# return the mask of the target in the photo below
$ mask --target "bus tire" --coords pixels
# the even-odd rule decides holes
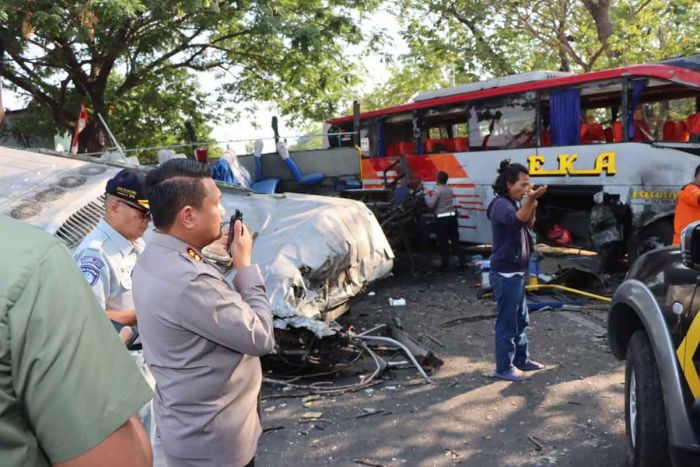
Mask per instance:
[[[639,229],[636,235],[632,235],[631,241],[628,244],[628,253],[631,263],[645,253],[664,246],[671,245],[673,238],[674,231],[672,218],[663,218]]]

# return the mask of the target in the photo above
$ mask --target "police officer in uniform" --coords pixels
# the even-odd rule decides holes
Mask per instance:
[[[438,244],[441,256],[441,270],[445,271],[449,270],[449,258],[450,248],[457,254],[459,261],[460,267],[465,267],[465,254],[459,242],[459,236],[457,214],[454,203],[454,196],[453,189],[447,185],[448,175],[444,170],[437,173],[437,184],[435,189],[427,193],[425,197],[425,202],[429,209],[433,210],[436,216],[436,229]]]
[[[125,325],[136,325],[136,315],[132,294],[132,272],[138,256],[145,247],[142,237],[150,221],[150,212],[145,190],[144,175],[134,170],[123,169],[107,182],[104,218],[98,224],[83,240],[75,251],[74,258],[85,278],[95,294],[99,303],[110,319]]]
[[[251,264],[252,240],[250,232],[237,220],[234,229],[234,238],[230,252],[236,272],[234,282],[227,281],[216,267],[208,262],[201,253],[202,248],[221,237],[222,208],[220,204],[221,194],[207,167],[193,160],[172,159],[153,170],[146,176],[146,186],[156,232],[137,262],[134,272],[134,296],[146,362],[156,380],[155,413],[163,448],[169,467],[192,466],[231,467],[252,466],[261,430],[258,401],[262,378],[259,357],[274,350],[272,312],[258,265]]]

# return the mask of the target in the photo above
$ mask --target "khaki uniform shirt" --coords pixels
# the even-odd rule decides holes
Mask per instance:
[[[0,215],[0,353],[0,464],[4,467],[41,467],[71,459],[91,449],[122,425],[152,398],[152,393],[128,352],[102,311],[63,243],[38,229]]]
[[[254,457],[261,428],[257,405],[262,377],[259,357],[274,350],[272,313],[259,268],[255,265],[239,270],[232,284],[226,281],[218,269],[204,260],[198,251],[172,236],[156,232],[137,262],[134,272],[134,296],[145,359],[156,381],[155,412],[164,451],[170,457],[190,460],[201,466],[243,466]]]
[[[425,200],[428,207],[433,210],[437,217],[443,214],[455,213],[454,201],[454,197],[452,188],[446,185],[442,185],[438,184],[435,189],[427,194]]]
[[[132,294],[132,272],[139,254],[143,251],[145,245],[142,238],[132,242],[128,240],[102,219],[93,231],[86,236],[74,252],[74,258],[85,278],[95,294],[103,310],[128,310],[135,309]]]

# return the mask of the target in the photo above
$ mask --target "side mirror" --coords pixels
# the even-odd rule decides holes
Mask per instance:
[[[688,225],[681,233],[681,255],[683,264],[687,267],[696,270],[700,270],[700,221],[696,221]]]

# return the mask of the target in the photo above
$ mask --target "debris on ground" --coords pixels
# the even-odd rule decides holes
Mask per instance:
[[[534,436],[530,435],[528,435],[528,438],[531,443],[535,446],[536,451],[540,451],[544,449],[544,447]]]
[[[290,398],[288,407],[265,415],[269,424],[289,426],[289,419],[303,425],[308,441],[300,443],[296,430],[280,430],[262,437],[258,459],[266,465],[283,465],[285,459],[298,458],[308,467],[331,465],[453,465],[577,465],[618,466],[625,459],[624,397],[622,391],[625,368],[605,350],[605,325],[604,304],[585,299],[580,306],[568,306],[551,312],[546,306],[531,314],[528,334],[533,358],[547,365],[547,370],[528,375],[526,383],[516,384],[488,378],[493,372],[493,335],[495,304],[492,298],[478,299],[470,285],[478,279],[478,272],[465,270],[424,276],[398,275],[375,286],[376,296],[361,295],[352,303],[349,313],[338,320],[339,326],[353,334],[390,338],[397,324],[425,350],[438,354],[442,364],[437,371],[416,357],[435,384],[426,384],[403,350],[382,341],[366,341],[368,348],[388,365],[371,381],[377,385],[331,395],[314,391],[351,385],[362,375],[371,376],[377,366],[370,353],[364,353],[355,363],[330,376],[297,379],[293,384],[314,385],[314,390],[295,388],[284,391],[277,385],[264,385],[263,396],[275,394],[303,394],[295,400]],[[389,297],[404,297],[407,306],[399,309],[386,306]],[[302,419],[301,415],[310,410],[323,412],[325,419]],[[377,433],[392,432],[390,447]],[[555,300],[572,301],[563,294],[548,292]],[[310,393],[320,398],[303,403]]]
[[[367,459],[356,459],[353,461],[357,464],[359,464],[374,467],[385,467],[384,464]]]
[[[388,300],[389,306],[396,307],[402,306],[406,306],[406,300],[403,298],[393,299],[395,298],[389,298]]]

